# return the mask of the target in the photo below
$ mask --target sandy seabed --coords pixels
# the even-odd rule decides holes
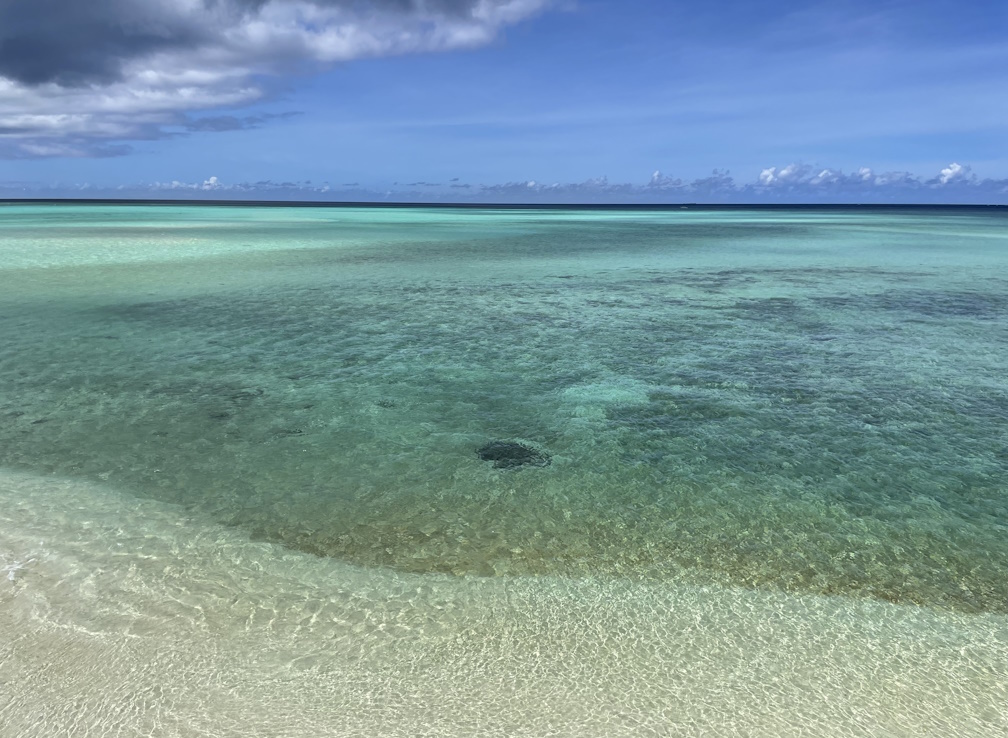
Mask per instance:
[[[550,577],[490,578],[417,575],[356,567],[255,541],[174,507],[93,484],[5,471],[0,477],[0,734],[6,736],[666,736],[690,735],[843,736],[1000,736],[1008,734],[1008,618],[1000,615],[967,615],[871,601],[669,583],[581,580]]]

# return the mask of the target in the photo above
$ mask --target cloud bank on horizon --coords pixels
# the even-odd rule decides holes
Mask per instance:
[[[265,180],[231,183],[214,176],[191,182],[175,180],[104,188],[87,183],[41,187],[15,183],[0,184],[0,197],[33,198],[226,200],[239,201],[271,200],[275,201],[446,204],[775,204],[898,204],[939,202],[949,204],[1004,204],[1008,198],[1008,179],[980,179],[968,167],[953,162],[928,179],[905,172],[877,173],[866,167],[848,175],[839,170],[800,164],[765,168],[755,181],[738,182],[725,170],[714,170],[710,177],[688,180],[667,176],[656,170],[646,183],[616,183],[603,176],[576,183],[543,183],[532,180],[493,184],[470,184],[453,177],[447,182],[396,183],[392,189],[378,190],[362,187],[358,182],[338,184]]]
[[[233,116],[191,119],[193,111],[249,105],[267,95],[271,78],[362,58],[470,48],[489,43],[500,29],[538,13],[551,0],[141,0],[6,0],[0,9],[0,157],[113,156],[130,152],[127,142],[168,136],[172,127],[206,131],[222,120],[238,129],[249,120]]]

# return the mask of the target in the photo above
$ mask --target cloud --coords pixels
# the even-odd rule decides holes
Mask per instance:
[[[956,183],[970,181],[973,177],[970,166],[963,166],[954,162],[940,171],[936,182],[942,186]]]
[[[1008,204],[1008,179],[980,179],[973,175],[969,166],[953,163],[944,168],[934,177],[923,178],[908,172],[893,171],[877,173],[867,166],[848,174],[838,168],[819,166],[799,162],[764,168],[755,179],[748,182],[735,180],[728,170],[714,169],[711,176],[688,181],[655,171],[645,184],[612,183],[603,177],[578,183],[544,185],[531,181],[482,186],[472,199],[498,202],[613,203],[797,203],[953,203]]]
[[[603,176],[576,183],[543,183],[532,180],[474,186],[450,181],[446,186],[422,181],[394,185],[392,190],[370,188],[356,182],[344,184],[334,192],[327,183],[262,181],[230,183],[213,176],[192,182],[174,181],[124,186],[112,190],[87,184],[44,186],[23,182],[0,182],[0,197],[79,197],[84,193],[91,197],[174,198],[192,199],[446,203],[587,204],[595,203],[642,204],[706,203],[717,204],[808,204],[851,203],[874,204],[927,203],[966,204],[1008,204],[1008,179],[978,179],[967,165],[952,163],[927,179],[905,172],[877,172],[865,166],[848,175],[836,168],[794,163],[779,167],[767,167],[749,182],[737,182],[728,171],[715,169],[710,176],[689,181],[655,172],[648,180],[638,183],[613,183]]]
[[[80,191],[88,191],[90,196],[97,197],[103,195],[134,199],[160,199],[164,198],[222,200],[320,200],[328,197],[331,189],[328,183],[314,184],[310,181],[292,182],[277,182],[269,179],[252,182],[230,183],[212,175],[202,180],[192,181],[173,180],[119,186],[114,189],[95,187],[87,183],[68,186],[46,187],[32,186],[19,182],[22,195],[26,191],[34,197],[54,197],[79,196]],[[0,183],[0,193],[14,190],[13,184]]]
[[[661,170],[655,170],[652,175],[647,185],[648,189],[658,192],[664,192],[682,190],[685,185],[681,179],[669,177],[662,174]]]
[[[763,169],[759,177],[759,184],[766,186],[781,186],[811,179],[811,174],[812,168],[806,165],[792,163],[778,170],[776,166]]]
[[[185,123],[185,130],[192,132],[218,132],[253,129],[258,128],[270,121],[280,119],[286,119],[301,115],[300,112],[293,111],[279,114],[267,114],[239,117],[231,115],[209,116],[192,119]]]
[[[187,119],[191,112],[246,106],[267,96],[271,78],[359,58],[470,48],[490,42],[502,28],[534,15],[554,0],[143,0],[6,0],[0,4],[0,141],[7,143],[0,155],[23,156],[66,155],[45,147],[73,138],[72,155],[86,156],[91,149],[86,141],[149,139],[176,125],[187,131],[230,130],[248,126],[249,120],[226,115]]]
[[[846,174],[839,169],[825,168],[802,164],[790,164],[781,169],[770,167],[762,171],[755,186],[743,187],[743,191],[750,192],[757,202],[769,201],[794,202],[931,202],[997,204],[1008,204],[1008,179],[979,179],[968,166],[953,162],[939,171],[937,175],[926,179],[905,171],[876,172],[868,167],[861,167],[854,173]]]
[[[71,158],[109,158],[127,155],[133,152],[133,147],[127,144],[106,142],[71,135],[64,138],[30,138],[19,140],[6,140],[0,132],[0,159],[29,159],[58,157]]]

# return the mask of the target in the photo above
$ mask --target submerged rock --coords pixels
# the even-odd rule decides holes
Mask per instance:
[[[515,468],[526,465],[535,466],[548,466],[551,462],[551,456],[543,451],[519,442],[509,441],[492,441],[476,450],[477,454],[481,460],[493,462],[494,468]]]

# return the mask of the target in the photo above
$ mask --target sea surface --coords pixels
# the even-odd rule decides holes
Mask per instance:
[[[999,208],[605,209],[467,209],[0,203],[0,722],[21,735],[289,736],[314,735],[1008,735],[1008,211]]]

